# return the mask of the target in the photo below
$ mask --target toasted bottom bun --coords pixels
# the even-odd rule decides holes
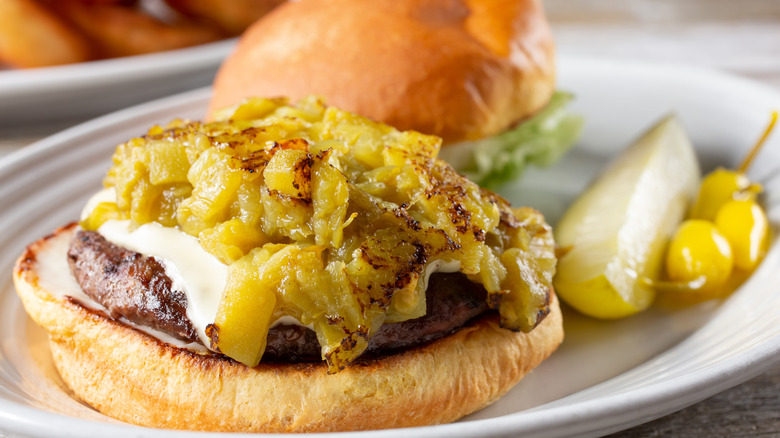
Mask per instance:
[[[422,347],[379,359],[361,360],[338,373],[328,375],[324,363],[264,364],[251,368],[225,358],[197,353],[170,345],[120,322],[112,320],[99,311],[91,310],[53,290],[61,282],[76,282],[49,269],[54,260],[67,266],[65,252],[73,227],[61,229],[29,246],[17,262],[14,273],[17,291],[29,315],[48,332],[53,359],[62,378],[78,397],[102,413],[133,424],[163,428],[220,431],[265,432],[339,431],[417,426],[450,422],[484,407],[499,398],[557,348],[563,337],[561,312],[555,298],[547,318],[531,333],[515,333],[499,328],[496,318],[487,317],[445,338]]]

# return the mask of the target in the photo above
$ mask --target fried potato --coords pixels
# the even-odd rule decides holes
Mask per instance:
[[[222,32],[210,26],[206,26],[189,21],[179,21],[172,23],[165,23],[137,9],[107,4],[89,4],[85,2],[63,1],[53,6],[91,39],[98,51],[99,56],[108,58],[141,54],[174,49],[211,42],[226,37]]]
[[[230,1],[216,0],[165,0],[170,7],[186,16],[214,23],[222,29],[232,35],[237,35],[241,33],[252,23],[266,14],[275,7],[286,0],[234,0]]]
[[[16,67],[25,68],[40,67],[87,61],[93,58],[93,50],[88,40],[65,22],[32,0],[0,0],[0,61]]]
[[[286,0],[157,0],[153,2],[143,2],[139,0],[0,0],[0,66],[27,68],[73,63],[97,59],[120,57],[168,50],[197,45],[240,34],[248,26]]]
[[[129,7],[134,7],[139,4],[140,0],[37,0],[50,5],[55,4],[59,2],[72,2],[85,4],[90,5],[119,5]]]

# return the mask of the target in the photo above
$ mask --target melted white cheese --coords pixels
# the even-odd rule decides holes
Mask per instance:
[[[270,325],[270,329],[278,325],[284,324],[289,325],[296,325],[309,328],[309,329],[314,330],[314,325],[312,324],[305,325],[296,318],[292,316],[288,315],[283,315],[280,317]]]
[[[99,204],[105,202],[116,202],[116,191],[114,187],[108,187],[110,188],[105,188],[91,196],[87,202],[82,210],[80,220],[84,221]]]
[[[156,223],[147,223],[131,231],[129,220],[109,220],[100,227],[98,232],[111,243],[142,254],[155,257],[164,267],[167,275],[173,282],[172,287],[183,292],[187,299],[187,316],[197,331],[200,339],[206,347],[211,344],[205,332],[206,326],[214,322],[227,279],[227,267],[201,247],[197,239],[175,228],[165,227]],[[72,296],[92,309],[104,309],[85,294],[70,273],[66,258],[62,255],[61,260],[48,262],[44,265],[57,266],[57,280],[52,282],[60,285],[67,284],[67,293],[60,294]],[[459,272],[461,262],[438,259],[429,263],[420,279],[422,290],[427,290],[430,275],[436,272]],[[96,193],[87,203],[82,212],[82,219],[86,218],[100,202],[114,202],[116,194],[112,187]],[[161,332],[148,328],[143,330],[165,342],[181,347],[183,343]],[[313,330],[313,324],[305,325],[292,316],[285,315],[273,322],[271,327],[281,324],[291,324],[303,326]],[[67,239],[63,244],[63,252],[67,251]]]
[[[197,239],[175,228],[165,227],[156,223],[145,224],[132,231],[129,230],[130,221],[110,220],[99,228],[98,232],[109,241],[117,245],[157,259],[164,266],[166,273],[173,281],[172,287],[183,292],[187,298],[187,315],[198,332],[200,338],[204,345],[209,345],[209,340],[205,332],[206,325],[214,322],[227,279],[227,267],[201,247]],[[438,259],[429,263],[420,279],[422,290],[427,290],[429,278],[434,272],[459,272],[461,262]],[[284,315],[272,323],[271,327],[281,324],[291,324],[307,327],[313,330],[313,324],[305,325],[292,316]]]
[[[423,290],[427,290],[429,279],[432,274],[437,272],[448,273],[459,272],[460,268],[460,261],[456,260],[452,261],[438,259],[430,262],[426,267],[422,277],[417,281],[421,282],[417,285]]]
[[[203,250],[196,238],[173,228],[154,223],[143,224],[134,230],[130,231],[130,221],[109,220],[97,230],[101,235],[114,244],[145,255],[155,257],[165,267],[166,273],[173,281],[172,288],[182,291],[187,296],[187,315],[196,329],[201,340],[205,345],[209,345],[209,339],[204,331],[207,325],[214,322],[219,304],[226,284],[227,274],[227,267],[214,256]]]

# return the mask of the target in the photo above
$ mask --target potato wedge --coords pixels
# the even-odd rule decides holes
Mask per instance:
[[[57,11],[69,20],[93,41],[101,57],[109,58],[142,54],[186,47],[210,42],[226,37],[223,33],[212,27],[188,21],[165,23],[149,15],[138,9],[106,4],[89,4],[81,2],[70,2],[64,1],[53,5]]]
[[[231,1],[213,0],[166,0],[167,5],[186,16],[206,21],[212,22],[231,35],[239,35],[255,21],[269,12],[275,7],[286,0],[235,0]]]
[[[21,68],[42,67],[87,61],[93,58],[93,50],[88,40],[75,29],[48,10],[31,0],[0,0],[0,61]]]

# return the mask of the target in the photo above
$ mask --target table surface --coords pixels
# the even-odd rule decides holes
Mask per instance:
[[[564,53],[695,64],[730,71],[780,88],[780,1],[770,0],[689,0],[684,2],[671,0],[545,0],[544,4],[553,27],[559,51]],[[688,436],[693,437],[728,436],[780,436],[780,365],[749,381],[678,412],[615,434],[610,437]],[[14,133],[13,137],[0,132],[0,157],[52,133],[54,126],[33,132]]]

